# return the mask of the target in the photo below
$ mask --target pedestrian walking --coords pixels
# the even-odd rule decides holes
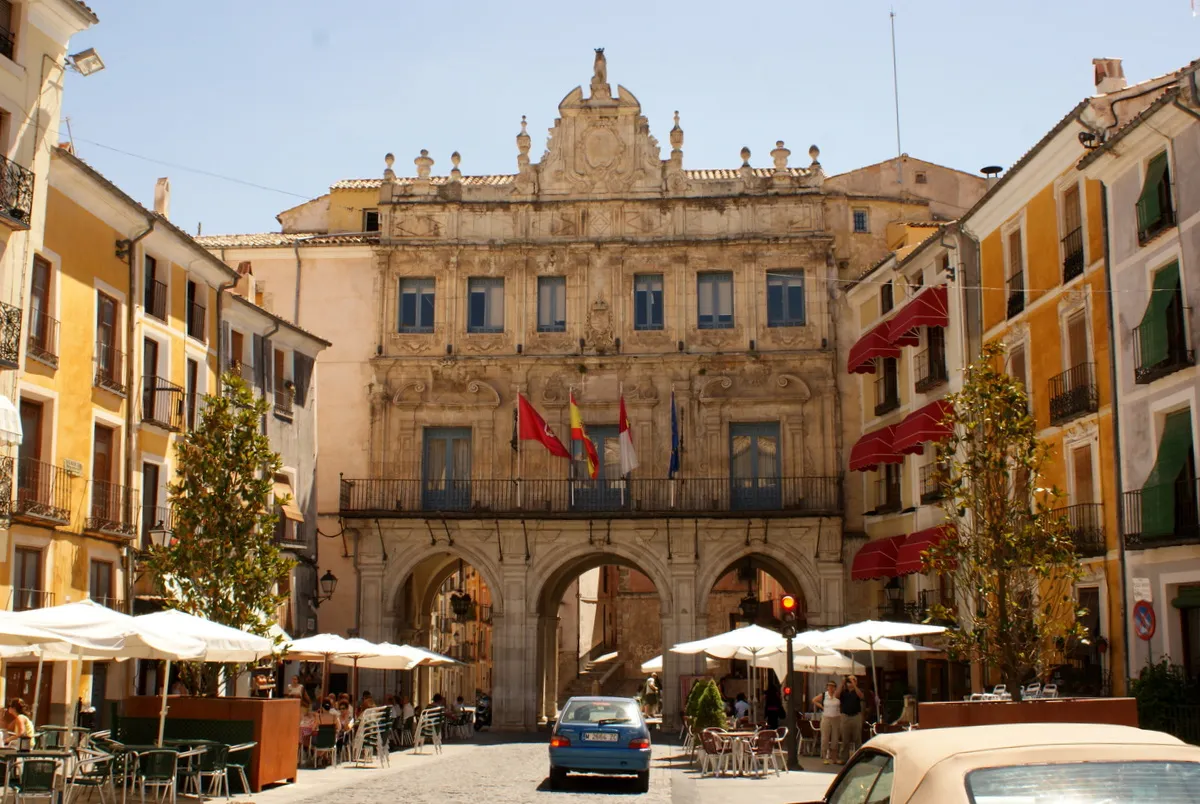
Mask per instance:
[[[857,677],[853,675],[847,675],[840,689],[839,700],[841,715],[841,739],[839,757],[839,762],[844,764],[857,747],[862,737],[864,691],[859,688]]]
[[[831,679],[827,684],[826,691],[814,697],[813,702],[821,711],[820,729],[821,737],[821,754],[825,765],[831,764],[838,759],[838,746],[841,736],[841,705],[839,697],[839,685]]]

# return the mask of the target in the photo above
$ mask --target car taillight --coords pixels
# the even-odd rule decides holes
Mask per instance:
[[[550,747],[569,747],[571,743],[570,739],[564,736],[558,735],[553,735],[550,742]]]
[[[629,742],[629,748],[634,749],[646,749],[650,747],[650,740],[647,738],[635,738]]]

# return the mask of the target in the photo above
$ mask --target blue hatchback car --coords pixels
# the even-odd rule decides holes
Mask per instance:
[[[569,772],[621,775],[636,775],[640,792],[648,792],[651,749],[650,734],[637,701],[628,698],[608,697],[573,697],[567,701],[552,733],[549,750],[551,788],[557,788],[563,785]]]

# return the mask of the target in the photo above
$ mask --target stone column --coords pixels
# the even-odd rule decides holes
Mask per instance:
[[[705,637],[705,623],[701,620],[701,595],[707,595],[697,589],[696,580],[698,569],[689,539],[686,549],[681,548],[675,551],[670,569],[673,610],[667,611],[661,617],[662,640],[663,644],[662,698],[663,729],[676,728],[679,724],[682,689],[681,676],[703,672],[704,664],[703,658],[673,653],[670,649],[672,645]]]
[[[503,611],[494,615],[493,637],[494,673],[494,724],[497,729],[521,730],[536,728],[540,687],[536,660],[538,643],[537,620],[529,612],[529,604],[526,598],[526,568],[522,554],[510,558],[506,550],[506,562],[501,568],[500,574],[503,593]]]
[[[541,668],[540,677],[542,681],[542,695],[539,703],[538,722],[540,723],[543,718],[550,719],[556,714],[555,703],[557,696],[558,677],[557,672],[557,617],[543,616],[538,617],[539,648],[538,663]]]
[[[385,566],[380,556],[367,556],[360,560],[359,574],[361,607],[358,626],[360,637],[371,642],[382,642],[387,638],[383,626],[385,606],[384,599],[384,582]],[[383,672],[376,670],[359,670],[358,694],[367,689],[376,695],[382,688]],[[350,689],[354,692],[353,679],[354,668],[350,665],[351,680]]]

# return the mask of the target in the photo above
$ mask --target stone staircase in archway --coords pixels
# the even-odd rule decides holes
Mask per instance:
[[[624,680],[616,675],[621,663],[617,652],[610,652],[587,662],[576,678],[568,682],[564,690],[563,701],[570,697],[598,694],[622,694],[613,691],[616,684]]]

